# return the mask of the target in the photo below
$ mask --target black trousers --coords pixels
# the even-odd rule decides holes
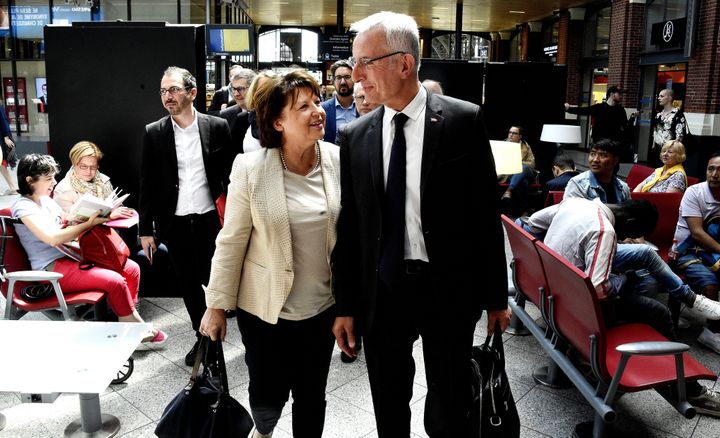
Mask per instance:
[[[380,282],[374,322],[365,335],[365,350],[378,433],[379,438],[410,437],[410,402],[416,365],[413,359],[413,343],[421,336],[428,392],[425,403],[424,425],[429,437],[463,437],[469,434],[468,414],[471,398],[470,361],[475,326],[478,319],[464,309],[455,309],[449,304],[448,291],[425,271],[407,275],[405,291],[390,291]]]
[[[293,396],[292,415],[293,438],[321,438],[324,425],[326,401],[325,396],[327,380],[334,343],[332,328],[335,316],[335,308],[331,307],[320,314],[306,320],[294,321],[279,319],[276,325],[268,323],[253,315],[238,308],[237,319],[246,353],[245,359],[249,372],[249,391],[251,411],[258,431],[264,434],[270,433],[275,427],[291,391]]]
[[[215,250],[215,240],[220,229],[220,223],[216,209],[206,213],[197,215],[175,216],[171,226],[164,237],[165,243],[168,248],[171,260],[176,277],[176,283],[181,291],[183,299],[191,320],[193,329],[198,332],[202,318],[206,309],[205,294],[202,286],[208,283],[210,274],[211,260]]]

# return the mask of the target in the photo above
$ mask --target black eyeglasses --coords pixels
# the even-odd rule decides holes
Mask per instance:
[[[366,68],[368,67],[377,61],[381,60],[388,57],[400,54],[407,54],[407,52],[401,51],[396,51],[391,53],[381,56],[373,58],[362,58],[356,59],[355,57],[351,57],[347,60],[353,67],[360,66]]]
[[[242,93],[247,91],[249,87],[241,86],[237,87],[233,87],[231,86],[232,91],[238,93]]]
[[[351,81],[352,77],[351,75],[338,75],[334,77],[335,82],[336,81],[341,82],[344,80],[347,82]]]
[[[191,87],[180,87],[174,86],[167,89],[162,88],[158,91],[160,96],[164,96],[168,93],[171,95],[175,95],[180,92],[183,91],[187,91],[191,89]]]

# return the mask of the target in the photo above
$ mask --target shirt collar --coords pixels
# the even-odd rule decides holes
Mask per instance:
[[[347,111],[354,109],[355,109],[355,103],[354,98],[351,102],[351,105],[348,107],[347,108],[342,106],[342,105],[337,98],[336,96],[335,99],[335,107]]]
[[[183,128],[181,127],[177,124],[172,116],[170,118],[171,121],[174,129],[179,129],[182,131],[188,130],[193,128],[197,128],[198,120],[197,113],[194,107],[191,106],[193,117],[193,121],[187,128]]]
[[[427,92],[424,87],[420,86],[417,95],[400,111],[415,122],[420,118],[426,105],[427,99]],[[398,111],[395,110],[385,105],[385,117],[389,116],[391,120]]]

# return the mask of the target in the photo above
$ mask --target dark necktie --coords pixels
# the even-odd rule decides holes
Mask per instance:
[[[404,124],[408,120],[408,116],[402,113],[398,113],[394,116],[395,132],[389,163],[387,182],[383,206],[383,233],[379,272],[381,279],[392,290],[397,290],[402,287],[402,282],[404,275],[405,211],[406,179],[406,142],[403,129]]]

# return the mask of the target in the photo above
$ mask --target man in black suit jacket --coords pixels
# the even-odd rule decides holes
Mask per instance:
[[[226,120],[198,113],[193,107],[197,92],[195,79],[186,69],[169,67],[162,78],[160,92],[163,105],[168,111],[169,115],[146,126],[143,144],[140,183],[139,212],[140,216],[139,230],[142,247],[151,263],[157,240],[167,245],[193,328],[197,332],[206,307],[202,285],[208,283],[211,261],[220,224],[214,201],[223,191],[228,180],[233,158],[230,147],[230,133]],[[193,365],[197,342],[186,358],[186,364]]]
[[[342,207],[338,225],[338,238],[333,257],[334,288],[338,314],[333,330],[340,348],[348,355],[355,355],[355,335],[365,336],[365,350],[379,437],[408,437],[410,433],[410,408],[414,375],[413,342],[422,335],[428,389],[424,424],[430,437],[469,436],[467,417],[471,390],[469,365],[475,327],[484,309],[488,311],[490,330],[498,320],[503,331],[509,319],[504,239],[499,218],[499,203],[494,163],[479,106],[467,102],[428,93],[418,82],[419,40],[416,21],[407,16],[383,11],[355,23],[351,30],[359,32],[353,43],[354,82],[361,82],[370,102],[384,103],[383,107],[350,123],[340,131]],[[402,132],[404,143],[398,139],[393,119],[398,111],[407,117]],[[405,165],[396,165],[393,150],[405,143]],[[389,202],[393,172],[400,171],[404,178],[393,179],[392,196],[404,192],[404,201]],[[402,247],[393,255],[398,233]],[[405,217],[400,227],[391,219]],[[397,214],[397,206],[405,204],[404,213]],[[386,37],[391,31],[395,37],[391,42]],[[397,192],[397,181],[406,186]]]

